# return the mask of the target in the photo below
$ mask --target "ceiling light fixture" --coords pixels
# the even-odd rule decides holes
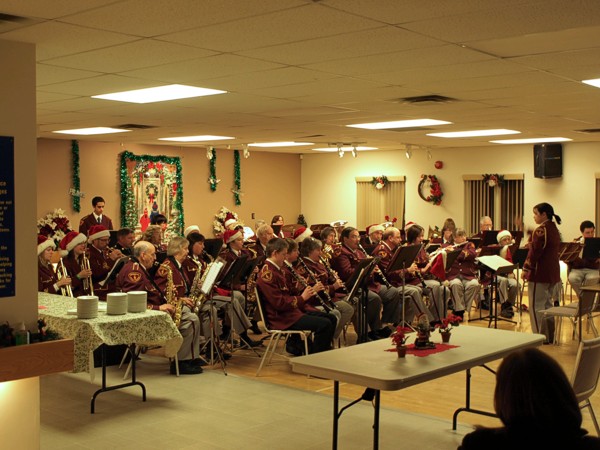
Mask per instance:
[[[383,122],[367,123],[347,125],[345,126],[350,127],[375,130],[385,129],[408,128],[427,126],[443,125],[453,123],[450,122],[432,119],[413,119],[411,120],[406,120]]]
[[[516,134],[520,134],[520,132],[515,130],[503,129],[489,129],[487,130],[458,131],[454,132],[430,133],[426,135],[428,136],[446,138],[478,137],[484,136],[507,135]]]
[[[412,146],[409,144],[406,145],[406,150],[405,155],[407,159],[411,159],[412,155]]]
[[[250,152],[247,144],[244,144],[243,153],[243,155],[245,159],[249,158],[250,154]]]
[[[600,78],[596,78],[598,79],[594,79],[582,80],[582,83],[590,85],[595,87],[600,88]]]
[[[283,142],[273,142],[257,143],[247,144],[251,147],[273,148],[274,147],[288,147],[299,146],[314,145],[314,143],[308,142],[281,141]]]
[[[432,159],[432,155],[431,150],[429,147],[426,150],[427,155],[427,159],[430,160]]]
[[[488,141],[492,143],[503,144],[525,144],[534,143],[532,144],[541,143],[546,143],[563,142],[572,141],[572,139],[561,137],[551,137],[547,138],[538,138],[520,139],[504,140],[500,140]]]
[[[338,144],[337,146],[338,154],[339,158],[343,158],[344,154],[344,151],[341,144]]]
[[[64,134],[79,135],[92,135],[107,134],[127,132],[132,131],[130,130],[122,129],[106,127],[92,127],[90,128],[86,128],[66,130],[62,130],[52,131],[54,133]]]
[[[353,157],[353,158],[357,158],[357,147],[355,146],[353,146],[351,153]]]
[[[214,95],[228,93],[225,91],[198,87],[176,84],[120,92],[91,96],[93,98],[143,104],[180,99]]]
[[[211,147],[207,147],[207,151],[206,156],[208,160],[211,160],[213,156],[212,152],[213,150],[213,148]]]
[[[358,151],[368,151],[375,150],[379,149],[377,147],[359,146],[349,146],[343,145],[341,147],[343,151],[349,151],[351,152],[354,148]],[[337,147],[326,147],[322,148],[315,148],[311,149],[314,151],[327,152],[334,152],[338,151]]]
[[[222,140],[235,139],[235,137],[222,136],[210,135],[200,135],[196,136],[192,136],[172,137],[158,138],[158,140],[164,141],[187,142],[198,142],[213,141]]]

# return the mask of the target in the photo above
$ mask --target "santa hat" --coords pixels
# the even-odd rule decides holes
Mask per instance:
[[[187,238],[189,234],[193,233],[197,233],[200,234],[200,228],[196,225],[190,225],[192,226],[188,226],[184,231],[184,237]]]
[[[384,232],[384,228],[382,225],[378,224],[375,224],[368,226],[366,229],[367,234],[370,235],[375,232],[380,231]]]
[[[243,236],[242,232],[238,230],[226,230],[223,235],[223,239],[225,244],[227,244],[239,238],[242,238]]]
[[[79,244],[86,243],[87,237],[83,233],[79,233],[75,231],[71,231],[65,235],[65,236],[61,241],[59,245],[61,250],[61,256],[65,256]]]
[[[511,233],[507,230],[502,230],[498,233],[497,238],[497,242],[500,243],[502,239],[506,238],[507,237],[512,239],[512,237]]]
[[[42,254],[47,248],[53,248],[56,246],[55,245],[54,241],[46,236],[42,235],[38,235],[37,238],[37,252],[38,256]]]
[[[446,258],[447,256],[446,251],[441,251],[435,258],[430,269],[430,273],[437,277],[441,281],[446,280],[446,270],[445,272]]]
[[[227,220],[224,223],[225,228],[231,230],[235,229],[235,228],[238,223],[235,219],[232,218]]]
[[[101,225],[94,225],[89,229],[88,242],[90,243],[93,241],[101,238],[110,237],[110,233],[108,229],[105,227]]]
[[[408,231],[408,229],[415,225],[418,225],[414,222],[410,221],[406,223],[404,229],[406,231]]]
[[[296,229],[293,235],[293,238],[295,242],[300,243],[305,239],[313,234],[311,230],[304,227],[299,227],[301,228]]]

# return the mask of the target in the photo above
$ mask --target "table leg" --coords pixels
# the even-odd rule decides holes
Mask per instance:
[[[374,414],[373,435],[373,449],[376,450],[378,449],[379,439],[379,425],[380,403],[380,390],[376,390],[375,393]]]
[[[334,397],[333,402],[334,408],[333,413],[334,411],[333,424],[333,439],[332,446],[333,450],[337,450],[338,432],[339,414],[339,381],[334,381]]]
[[[470,398],[471,376],[471,369],[466,369],[466,396],[465,407],[459,408],[454,412],[453,416],[452,429],[455,431],[457,428],[457,418],[459,413],[464,412],[468,412],[474,414],[482,415],[490,417],[499,417],[494,413],[470,408]],[[484,365],[480,366],[491,372],[495,374],[495,372],[488,367]]]

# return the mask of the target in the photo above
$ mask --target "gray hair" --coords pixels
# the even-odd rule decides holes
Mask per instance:
[[[167,248],[167,256],[173,256],[177,254],[189,245],[189,241],[185,238],[180,236],[174,236],[169,242]]]

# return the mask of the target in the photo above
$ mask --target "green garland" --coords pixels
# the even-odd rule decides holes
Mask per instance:
[[[234,189],[233,191],[234,195],[235,205],[241,205],[240,195],[241,183],[240,155],[239,150],[234,150]]]
[[[210,168],[210,176],[209,180],[211,189],[213,192],[216,191],[217,187],[218,181],[216,177],[216,152],[214,148],[211,149]]]
[[[80,212],[80,176],[79,153],[79,146],[77,140],[71,140],[72,162],[72,182],[73,186],[72,197],[72,207],[75,212]]]
[[[128,209],[127,205],[131,204],[130,200],[133,196],[133,192],[127,167],[127,161],[130,160],[140,163],[157,162],[175,165],[176,169],[175,179],[177,186],[174,204],[175,209],[179,212],[176,222],[177,228],[176,232],[181,235],[183,234],[184,217],[183,204],[182,169],[180,157],[170,157],[162,155],[155,156],[147,155],[138,156],[128,151],[121,152],[120,178],[121,182],[121,226],[125,227],[129,226],[134,228],[138,223],[128,223],[127,219],[128,213]]]

